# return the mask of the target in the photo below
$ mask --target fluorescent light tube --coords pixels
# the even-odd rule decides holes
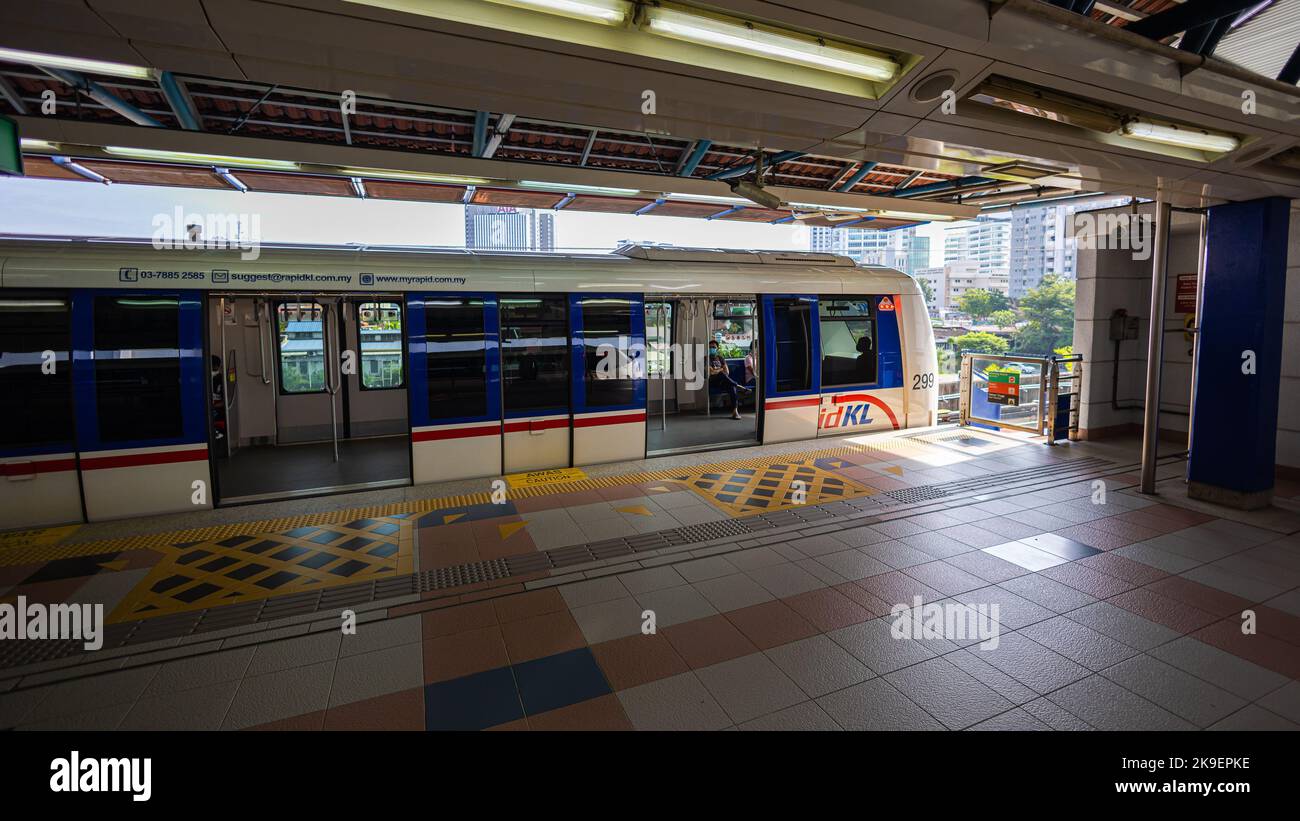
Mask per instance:
[[[387,179],[405,181],[463,185],[486,185],[492,183],[490,179],[456,175],[392,170],[359,168],[348,167],[339,169],[338,173],[351,177]]]
[[[250,158],[231,156],[114,146],[105,146],[104,151],[110,155],[126,157],[132,159],[207,165],[224,166],[274,170],[299,170],[300,164],[290,161]]]
[[[629,189],[594,186],[529,180],[522,180],[518,182],[519,187],[569,193],[588,193],[618,195],[633,195],[641,193],[639,189]]]
[[[489,2],[551,14],[606,25],[618,26],[625,24],[634,5],[626,0],[487,0]]]
[[[651,33],[704,45],[873,81],[884,82],[891,81],[897,76],[900,66],[892,60],[837,46],[821,44],[816,38],[751,26],[742,20],[700,15],[669,8],[647,7],[644,28]]]
[[[1219,153],[1233,151],[1240,145],[1240,140],[1233,136],[1211,133],[1188,127],[1178,127],[1147,122],[1140,120],[1128,120],[1122,127],[1123,134],[1137,139],[1188,148]]]
[[[149,68],[113,62],[49,54],[0,47],[0,60],[12,62],[98,74],[145,80],[153,79],[155,73],[153,69]]]
[[[57,151],[58,147],[55,143],[44,140],[28,138],[20,138],[20,146],[22,150],[45,151]]]

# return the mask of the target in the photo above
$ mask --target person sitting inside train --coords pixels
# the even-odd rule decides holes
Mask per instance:
[[[740,392],[751,393],[751,389],[736,382],[731,376],[726,361],[719,353],[719,344],[717,340],[711,340],[709,344],[709,360],[708,365],[710,391],[726,392],[731,397],[732,419],[741,419],[738,396]]]

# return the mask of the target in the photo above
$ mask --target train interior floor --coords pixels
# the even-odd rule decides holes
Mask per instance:
[[[63,528],[0,540],[0,601],[103,603],[108,624],[98,651],[73,641],[0,643],[0,729],[1010,729],[1299,728],[1300,696],[1300,484],[1279,484],[1274,508],[1247,513],[1187,500],[1180,455],[1161,459],[1157,497],[1136,493],[1138,443],[1126,440],[1044,446],[1038,438],[944,427],[685,455],[592,467],[554,484],[517,487],[498,505],[488,479],[399,488]],[[981,628],[964,637],[934,638],[922,629],[935,609]],[[344,629],[346,610],[355,614],[355,633]]]
[[[677,413],[660,416],[651,411],[647,421],[647,449],[650,453],[683,448],[693,448],[710,445],[754,443],[757,438],[756,422],[752,408],[743,408],[741,419],[733,419],[729,408],[718,408],[710,415],[699,413]]]
[[[341,440],[338,444],[339,459],[334,459],[334,443],[324,442],[277,446],[240,447],[231,457],[218,459],[218,488],[224,502],[287,493],[309,493],[324,488],[349,488],[382,482],[408,483],[410,476],[410,442],[407,436],[385,437]]]

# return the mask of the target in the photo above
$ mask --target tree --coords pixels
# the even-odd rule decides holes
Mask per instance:
[[[989,317],[991,322],[999,328],[1005,328],[1012,327],[1017,320],[1017,315],[1015,311],[1011,310],[999,310],[993,312]]]
[[[1028,292],[1020,301],[1021,314],[1028,323],[1015,336],[1015,347],[1018,352],[1033,354],[1046,354],[1059,348],[1072,345],[1075,301],[1075,283],[1053,274],[1045,276],[1038,287]]]
[[[1011,304],[1008,298],[1000,292],[981,289],[971,289],[964,293],[958,300],[958,306],[960,310],[975,319],[982,319],[990,317],[994,312],[1011,309]]]
[[[915,279],[922,293],[925,302],[927,306],[931,305],[934,301],[934,293],[933,288],[928,280],[919,277]]]
[[[1005,338],[986,332],[974,332],[951,338],[950,341],[956,351],[967,351],[978,353],[1001,355],[1007,353],[1010,347],[1008,342]]]

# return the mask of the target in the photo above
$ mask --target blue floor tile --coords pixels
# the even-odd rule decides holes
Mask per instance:
[[[513,665],[520,695],[526,714],[535,715],[613,692],[588,647]]]
[[[511,668],[504,667],[425,686],[426,730],[479,730],[524,717]]]

